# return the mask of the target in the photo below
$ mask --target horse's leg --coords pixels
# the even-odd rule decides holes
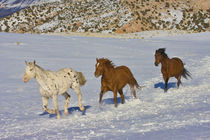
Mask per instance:
[[[134,86],[135,85],[129,84],[131,91],[135,99],[136,99],[136,92]]]
[[[42,106],[44,110],[50,114],[55,114],[55,110],[51,109],[49,109],[47,108],[48,104],[48,102],[49,98],[47,97],[43,97],[42,95],[42,103],[43,105]]]
[[[179,89],[179,85],[181,84],[181,75],[177,76],[176,75],[177,82],[177,86]]]
[[[119,90],[115,89],[114,89],[113,93],[114,95],[114,99],[115,107],[117,107],[117,91]]]
[[[124,95],[122,89],[118,90],[118,91],[121,97],[121,103],[124,104]]]
[[[86,111],[85,110],[84,106],[82,104],[82,95],[80,90],[80,86],[78,85],[76,86],[72,86],[72,88],[74,91],[78,96],[79,107],[82,112]]]
[[[108,91],[107,87],[102,85],[101,87],[101,91],[99,97],[99,104],[101,107],[102,103],[102,98],[104,94]]]
[[[68,109],[68,107],[70,99],[70,96],[66,91],[63,95],[65,98],[66,99],[64,109],[65,115],[68,115],[69,114]]]
[[[99,96],[99,104],[101,107],[102,103],[102,98],[105,92],[104,93],[102,89]]]
[[[169,78],[168,77],[164,77],[165,85],[164,91],[167,92],[168,88],[168,82]]]
[[[55,110],[55,112],[57,115],[57,119],[60,119],[61,117],[59,111],[58,102],[57,95],[53,95],[52,98]]]

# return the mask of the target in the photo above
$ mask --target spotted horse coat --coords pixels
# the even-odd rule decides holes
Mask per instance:
[[[82,104],[82,95],[80,90],[80,86],[84,85],[86,81],[84,75],[80,72],[78,72],[70,68],[64,68],[59,70],[55,72],[49,70],[45,70],[39,66],[35,64],[35,60],[34,62],[26,62],[26,67],[23,79],[24,82],[28,82],[30,79],[35,78],[39,84],[40,86],[40,93],[42,97],[42,101],[43,105],[42,106],[44,110],[51,114],[57,114],[57,118],[60,119],[60,115],[59,111],[58,102],[57,96],[60,94],[64,96],[66,100],[65,104],[64,109],[65,114],[68,115],[68,106],[70,99],[70,95],[66,92],[69,88],[73,89],[76,94],[78,95],[78,99],[80,110],[82,111],[86,110]],[[49,97],[50,98],[52,98],[54,106],[55,109],[47,109]]]

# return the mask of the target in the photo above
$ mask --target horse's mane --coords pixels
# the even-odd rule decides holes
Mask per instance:
[[[160,49],[156,50],[156,53],[159,53],[165,57],[169,57],[168,56],[165,52],[166,49],[164,48],[158,48]]]
[[[36,63],[35,66],[44,71],[44,69],[38,65]]]
[[[34,65],[42,71],[42,72],[46,73],[48,70],[43,69],[43,68],[36,64]]]
[[[106,67],[111,68],[115,68],[115,66],[112,61],[106,58],[101,58],[100,61],[102,61],[105,65]]]

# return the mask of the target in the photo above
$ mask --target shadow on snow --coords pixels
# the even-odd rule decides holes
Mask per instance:
[[[154,88],[159,88],[164,89],[165,87],[165,83],[161,82],[154,84]],[[176,83],[174,82],[170,82],[172,83],[168,83],[168,89],[173,88],[177,87],[176,86]]]
[[[92,107],[88,105],[87,106],[83,106],[85,107],[85,111],[83,112],[81,111],[79,107],[72,107],[68,108],[69,114],[71,114],[76,111],[79,112],[81,112],[83,116],[84,115],[86,114],[86,110]],[[49,114],[48,112],[44,112],[38,115],[40,116],[49,115],[49,119],[50,118],[56,117],[56,114]],[[64,110],[61,110],[60,113],[63,114]]]
[[[103,98],[102,103],[106,105],[114,104],[114,98],[106,98],[108,99],[104,99]],[[117,104],[121,104],[121,97],[117,97]],[[125,96],[124,94],[125,103],[126,101],[126,99],[130,99],[130,97],[129,96]],[[118,93],[118,95],[119,95],[119,94]]]

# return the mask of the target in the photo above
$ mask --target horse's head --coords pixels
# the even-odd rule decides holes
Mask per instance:
[[[103,66],[104,68],[104,61],[101,60],[103,59],[100,59],[96,58],[96,62],[97,62],[95,65],[95,73],[94,74],[96,78],[103,74],[104,70]]]
[[[95,66],[96,70],[95,71],[95,77],[99,77],[101,75],[105,72],[105,69],[108,69],[109,70],[115,67],[113,63],[111,63],[113,62],[108,59],[104,58],[99,59],[97,58],[96,57],[96,62],[97,62]]]
[[[25,61],[26,65],[25,72],[23,77],[23,81],[26,83],[27,82],[31,79],[35,77],[35,61],[31,62],[29,62]]]
[[[165,54],[165,48],[161,48],[157,50],[156,49],[155,56],[155,64],[154,62],[155,66],[158,66],[159,64],[162,60],[164,56],[167,56],[167,54]]]

